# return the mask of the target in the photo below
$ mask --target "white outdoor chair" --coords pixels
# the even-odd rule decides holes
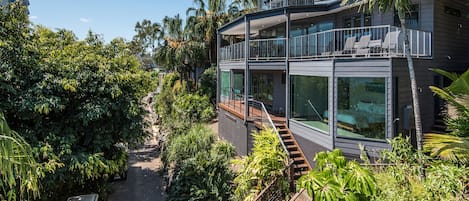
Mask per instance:
[[[401,31],[394,31],[392,32],[388,32],[385,37],[384,41],[382,44],[382,50],[387,51],[385,52],[391,53],[392,50],[394,50],[394,53],[397,53],[397,47],[398,39],[400,32]]]

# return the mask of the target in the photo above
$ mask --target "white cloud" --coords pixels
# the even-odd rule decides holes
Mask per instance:
[[[91,19],[82,17],[83,18],[78,19],[82,22],[85,23],[87,23],[91,21]]]
[[[29,16],[29,19],[33,20],[38,18],[38,16]]]

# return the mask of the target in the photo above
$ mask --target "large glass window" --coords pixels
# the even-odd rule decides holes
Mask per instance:
[[[230,93],[230,71],[221,71],[221,77],[220,75],[221,82],[221,86],[220,86],[222,101],[223,99],[224,98],[228,98]]]
[[[263,102],[268,110],[272,109],[273,103],[273,74],[271,73],[263,73],[265,72],[260,73],[256,72],[257,73],[252,73],[252,81],[251,90],[253,98],[256,100]]]
[[[299,121],[303,123],[326,133],[329,133],[328,114],[328,77],[305,76],[293,75],[291,78],[291,111],[292,119]]]
[[[360,138],[385,139],[386,102],[385,83],[385,78],[354,78],[345,77],[343,78],[338,78],[337,95],[338,99],[337,122],[337,130],[338,136]]]

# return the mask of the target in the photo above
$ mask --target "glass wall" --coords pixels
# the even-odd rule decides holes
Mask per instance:
[[[295,120],[317,129],[325,133],[329,133],[328,114],[328,105],[329,101],[328,96],[328,77],[323,77],[309,76],[291,75],[291,118]]]
[[[337,111],[337,136],[360,138],[385,139],[386,128],[385,124],[386,118],[386,105],[385,78],[369,78],[344,77],[338,78],[337,95],[338,100]]]
[[[243,96],[244,98],[244,72],[238,72],[234,71],[233,74],[233,96],[232,98],[236,100],[242,99]]]
[[[221,71],[220,80],[221,78],[221,84],[220,88],[221,92],[221,101],[223,101],[227,99],[229,97],[230,93],[230,71]]]
[[[268,110],[272,109],[273,103],[273,74],[271,73],[263,73],[265,72],[260,73],[256,72],[255,74],[253,71],[252,76],[252,80],[251,91],[254,99],[263,102]]]

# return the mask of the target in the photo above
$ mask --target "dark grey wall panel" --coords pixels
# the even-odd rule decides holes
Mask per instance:
[[[331,150],[324,147],[319,144],[309,140],[301,136],[294,133],[293,134],[300,147],[305,155],[306,158],[310,164],[314,167],[314,163],[315,164],[313,160],[316,154],[321,151],[329,151]]]
[[[237,153],[243,156],[248,154],[250,139],[249,141],[248,128],[244,124],[243,120],[238,118],[226,111],[220,108],[218,117],[219,123],[219,135],[222,139],[226,140],[234,145]]]
[[[419,100],[420,106],[423,131],[426,132],[430,131],[433,125],[435,116],[434,115],[434,95],[428,87],[434,85],[433,77],[437,74],[435,74],[428,69],[431,67],[435,67],[433,62],[430,60],[422,60],[414,59],[414,70],[415,70],[417,86],[419,91]],[[412,105],[412,98],[407,60],[403,59],[394,59],[392,62],[392,74],[394,82],[397,77],[397,96],[398,101],[395,105],[399,115],[395,118],[400,118],[400,122],[398,122],[396,126],[399,126],[399,132],[401,132],[404,125],[403,119],[404,113],[403,114],[404,106],[408,105]],[[394,87],[396,83],[393,83]],[[413,125],[413,122],[410,124]]]
[[[320,131],[315,129],[295,120],[291,119],[289,123],[289,127],[292,132],[299,136],[303,137],[303,138],[320,145],[328,149],[333,149],[333,147],[332,134],[326,134]]]
[[[436,67],[454,71],[465,71],[469,66],[469,18],[465,17],[469,12],[469,7],[466,6],[466,1],[460,0],[434,0],[433,17],[434,22],[433,43],[433,59],[434,57],[433,67]],[[460,10],[461,16],[457,16],[445,13],[445,7]]]

